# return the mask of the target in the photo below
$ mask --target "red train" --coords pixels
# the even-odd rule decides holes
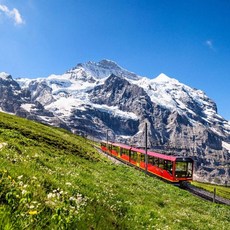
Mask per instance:
[[[153,152],[147,150],[147,168],[145,161],[145,150],[125,145],[116,143],[109,143],[101,142],[101,150],[127,163],[135,166],[146,171],[146,167],[149,174],[153,174],[164,179],[173,183],[180,183],[184,181],[192,181],[193,171],[193,159],[189,157],[173,156],[166,155]]]

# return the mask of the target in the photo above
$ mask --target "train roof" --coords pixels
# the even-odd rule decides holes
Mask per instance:
[[[110,143],[114,146],[116,146],[126,149],[131,149],[132,147],[124,144],[116,143]]]
[[[171,161],[176,161],[177,157],[173,156],[166,155],[158,153],[148,151],[147,153],[149,156],[153,156],[159,158]],[[133,151],[138,152],[145,154],[145,149],[142,149],[126,145],[118,143],[112,143],[112,145],[120,147],[126,149]]]
[[[167,155],[163,154],[150,151],[148,151],[148,155],[151,156],[159,158],[166,160],[172,161],[176,161],[177,157],[175,156]]]
[[[147,153],[150,157],[151,156],[159,158],[166,160],[172,161],[183,162],[192,162],[193,160],[193,159],[189,157],[177,156],[167,155],[159,153],[157,153],[152,151],[148,151]],[[145,149],[134,147],[123,144],[117,143],[112,143],[110,142],[108,143],[114,145],[112,146],[117,146],[122,148],[137,152],[144,154],[145,154]]]

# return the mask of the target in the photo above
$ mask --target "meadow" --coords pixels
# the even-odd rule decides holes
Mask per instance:
[[[115,164],[110,160],[96,151],[85,138],[74,135],[64,130],[51,127],[0,112],[0,228],[5,230],[14,229],[100,229],[108,230],[113,229],[176,229],[200,229],[230,229],[230,207],[209,202],[196,197],[185,191],[154,178],[145,175],[144,173],[122,164]]]

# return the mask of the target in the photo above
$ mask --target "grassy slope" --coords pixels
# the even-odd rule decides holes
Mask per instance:
[[[0,229],[230,229],[230,207],[211,203],[199,199],[186,192],[150,177],[146,177],[143,173],[123,165],[115,165],[92,149],[83,138],[75,136],[65,131],[49,127],[9,115],[0,113],[0,143],[8,143],[0,151]]]

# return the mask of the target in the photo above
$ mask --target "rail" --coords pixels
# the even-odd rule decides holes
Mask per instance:
[[[186,182],[187,183],[184,183],[182,188],[197,196],[198,196],[206,200],[211,201],[215,203],[221,204],[230,205],[230,200],[228,199],[226,199],[222,197],[217,196],[212,193],[205,190],[192,185],[190,183]]]

